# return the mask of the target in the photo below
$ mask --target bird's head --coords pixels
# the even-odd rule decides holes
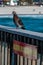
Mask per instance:
[[[15,10],[14,12],[13,10],[12,14],[16,14]]]

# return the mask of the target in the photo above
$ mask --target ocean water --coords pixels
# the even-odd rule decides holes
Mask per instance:
[[[28,16],[22,15],[23,16],[18,15],[22,21],[24,25],[24,26],[26,29],[27,30],[39,32],[43,33],[43,15],[26,15]],[[2,16],[4,17],[0,17],[0,25],[9,26],[15,28],[16,28],[16,27],[13,21],[13,17],[11,16],[4,16],[6,17]]]

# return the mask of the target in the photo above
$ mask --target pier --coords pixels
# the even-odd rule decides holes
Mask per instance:
[[[1,61],[1,64],[0,65],[43,65],[43,33],[40,33],[26,30],[18,29],[10,27],[5,26],[1,26],[0,24],[0,46],[1,50],[0,48],[0,53],[1,57],[0,55],[1,59],[0,57]],[[17,48],[18,46],[18,50]],[[22,46],[23,46],[23,47],[22,48]],[[21,48],[20,49],[20,47],[21,47]],[[27,51],[26,52],[26,50],[27,50]],[[21,51],[22,51],[22,52],[21,53]]]

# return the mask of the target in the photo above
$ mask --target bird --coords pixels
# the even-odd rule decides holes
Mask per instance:
[[[15,11],[13,11],[13,21],[16,26],[17,27],[21,29],[25,29],[24,25],[22,21],[17,15]]]

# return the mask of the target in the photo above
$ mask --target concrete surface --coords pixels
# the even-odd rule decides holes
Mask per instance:
[[[12,6],[14,7],[10,6],[6,6],[4,7],[0,7],[0,15],[3,14],[12,14],[12,11],[16,11],[17,14],[43,14],[43,6]]]

